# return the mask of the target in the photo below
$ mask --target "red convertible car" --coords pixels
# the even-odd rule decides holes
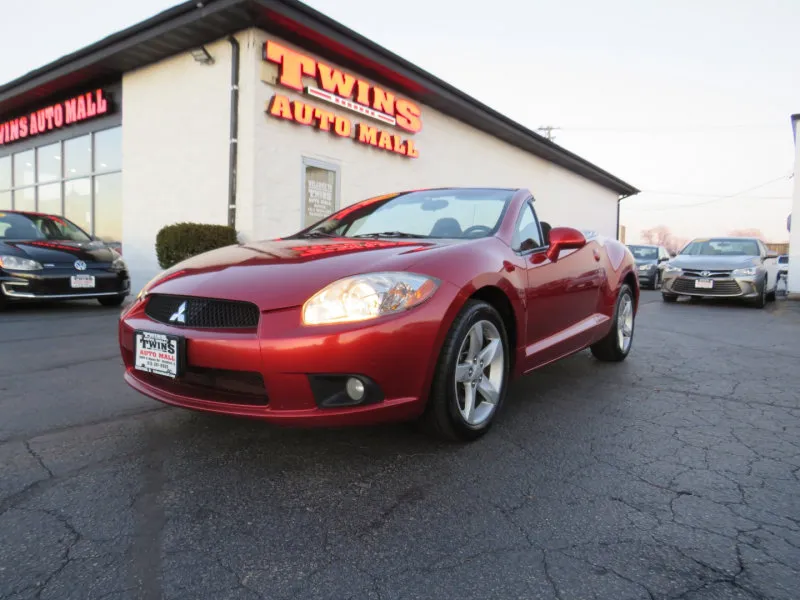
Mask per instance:
[[[122,314],[118,332],[127,383],[140,392],[162,402],[190,409],[250,417],[289,425],[331,426],[417,420],[442,437],[467,441],[485,434],[502,405],[512,378],[587,348],[601,361],[623,361],[630,352],[639,297],[634,257],[622,243],[571,228],[550,226],[538,220],[533,195],[526,189],[449,188],[408,191],[375,197],[350,206],[288,238],[225,247],[186,260],[155,277]]]

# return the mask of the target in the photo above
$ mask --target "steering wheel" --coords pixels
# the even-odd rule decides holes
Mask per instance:
[[[493,228],[483,225],[474,225],[464,230],[462,234],[463,237],[479,237],[490,234]]]

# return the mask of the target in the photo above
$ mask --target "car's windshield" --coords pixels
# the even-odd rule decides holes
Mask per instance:
[[[92,238],[71,222],[61,217],[46,215],[15,213],[6,213],[0,212],[0,240],[17,241],[34,241],[38,240],[90,242]]]
[[[299,234],[299,236],[330,235],[349,237],[383,237],[477,238],[492,235],[499,225],[514,191],[497,189],[436,189],[378,196],[358,203],[343,209]]]
[[[658,249],[654,247],[646,246],[639,246],[633,245],[628,247],[636,259],[653,260],[658,259]]]
[[[760,256],[759,246],[756,241],[747,239],[723,238],[716,238],[714,239],[695,240],[690,243],[681,251],[680,255],[701,256]]]

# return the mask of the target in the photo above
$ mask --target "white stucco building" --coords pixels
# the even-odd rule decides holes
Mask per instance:
[[[159,228],[180,221],[233,224],[243,241],[288,235],[333,211],[370,196],[412,188],[458,185],[528,187],[534,192],[540,217],[554,225],[569,225],[617,237],[620,199],[639,192],[632,186],[505,117],[340,24],[293,0],[215,0],[185,3],[0,87],[0,209],[18,208],[63,214],[96,236],[120,242],[131,271],[134,292],[159,270],[153,246]]]
[[[800,299],[800,226],[796,225],[790,229],[789,264],[788,291],[790,299]],[[800,215],[800,176],[800,143],[800,114],[796,114],[791,117],[792,127],[795,143],[794,180],[792,210],[792,215]]]

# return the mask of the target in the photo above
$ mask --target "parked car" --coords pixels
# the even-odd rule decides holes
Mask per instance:
[[[434,433],[447,439],[472,440],[485,433],[502,405],[510,379],[588,347],[600,361],[623,361],[631,350],[639,291],[632,254],[620,242],[538,222],[531,193],[524,189],[447,188],[404,192],[375,197],[348,207],[297,234],[278,240],[230,246],[187,259],[154,278],[122,314],[119,334],[125,381],[138,391],[166,403],[197,410],[253,417],[284,424],[333,426],[419,419]]]
[[[130,281],[127,267],[121,256],[102,242],[94,239],[74,223],[60,216],[18,211],[0,211],[0,309],[9,302],[22,301],[54,301],[78,299],[97,299],[103,306],[120,306],[130,291]]]
[[[760,308],[764,307],[769,300],[774,300],[778,277],[777,253],[767,249],[763,242],[755,238],[733,237],[699,238],[692,241],[673,259],[665,267],[663,276],[662,297],[665,302],[675,302],[680,294],[692,297],[718,297],[744,300]]]
[[[660,288],[663,277],[662,273],[666,262],[670,260],[670,253],[665,247],[657,245],[642,244],[640,245],[627,245],[633,255],[636,262],[638,278],[641,286],[656,290]]]

